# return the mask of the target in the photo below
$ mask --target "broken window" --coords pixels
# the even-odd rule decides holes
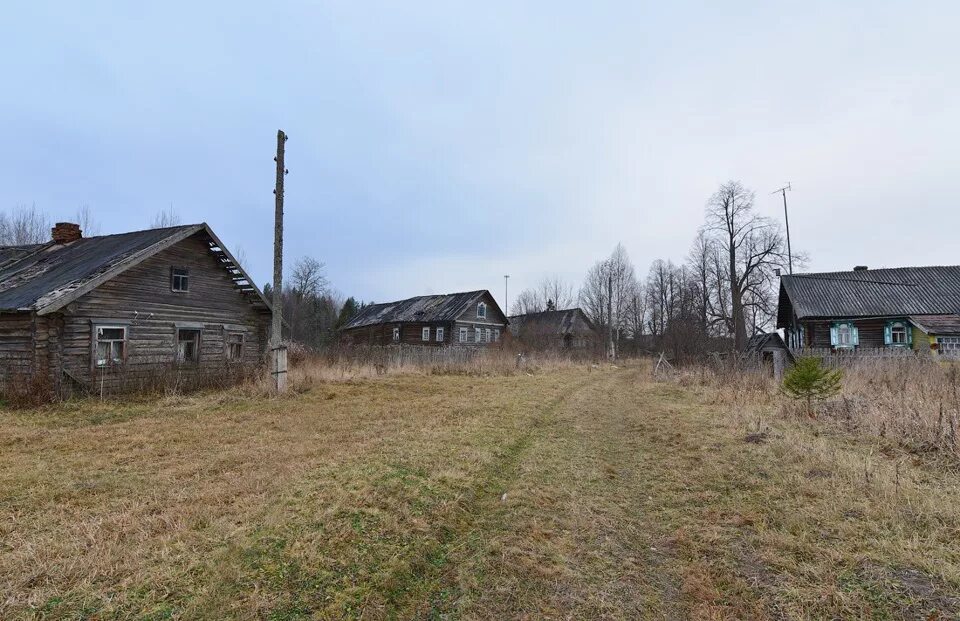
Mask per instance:
[[[477,311],[477,318],[486,319],[486,304],[482,302],[478,304]]]
[[[444,329],[443,327],[440,327],[436,328],[436,341],[439,342],[443,342],[444,340]]]
[[[243,334],[234,332],[226,334],[226,359],[232,361],[238,361],[242,360],[243,348]]]
[[[464,343],[468,341],[468,329],[464,327],[461,327],[459,331],[459,342]]]
[[[395,341],[399,341],[400,339],[400,328],[398,327],[394,327],[393,330],[393,340]]]
[[[177,329],[177,362],[182,363],[193,363],[198,362],[199,358],[200,342],[200,329]]]
[[[171,289],[175,292],[187,292],[189,289],[189,276],[187,268],[173,267],[171,270]]]
[[[107,367],[118,366],[122,364],[124,360],[126,335],[126,328],[115,326],[98,326],[96,329],[96,341],[95,345],[96,357],[95,362],[97,367]]]

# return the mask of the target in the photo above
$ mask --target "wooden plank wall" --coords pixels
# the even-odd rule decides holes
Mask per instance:
[[[455,343],[451,339],[452,322],[408,322],[406,323],[397,323],[377,324],[345,331],[344,336],[347,342],[354,345],[376,345],[380,346],[398,344],[393,339],[393,327],[401,327],[401,337],[400,344],[435,347],[449,345]],[[422,330],[425,326],[431,328],[431,337],[429,342],[422,341]],[[444,342],[436,342],[436,327],[444,327]]]
[[[0,314],[0,381],[5,382],[13,378],[24,377],[32,373],[34,361],[33,342],[33,326],[30,313],[16,313],[14,314]]]

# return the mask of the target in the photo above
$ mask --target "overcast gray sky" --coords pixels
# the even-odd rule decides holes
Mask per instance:
[[[960,3],[863,1],[786,3],[494,2],[47,2],[36,0],[5,5],[0,27],[0,74],[5,95],[0,100],[0,209],[34,203],[56,219],[70,219],[79,205],[88,204],[107,233],[146,228],[157,211],[172,206],[185,222],[208,221],[230,247],[242,246],[260,285],[270,279],[273,155],[277,128],[288,132],[287,261],[309,254],[325,262],[335,288],[364,299],[382,301],[427,293],[486,288],[503,297],[503,273],[511,274],[511,294],[549,273],[578,283],[589,266],[622,240],[642,275],[655,257],[682,260],[701,221],[705,200],[725,180],[738,179],[756,191],[759,211],[781,218],[781,199],[769,193],[789,181],[793,246],[810,252],[812,269],[959,263],[958,148],[960,141]]]

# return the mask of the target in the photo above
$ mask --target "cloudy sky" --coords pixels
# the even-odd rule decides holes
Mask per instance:
[[[511,273],[511,294],[549,274],[579,282],[589,265],[622,241],[642,274],[654,258],[682,259],[701,221],[705,200],[724,180],[737,179],[756,191],[758,211],[781,218],[782,199],[769,193],[789,181],[793,245],[810,253],[812,269],[959,263],[960,179],[960,4],[953,2],[654,3],[638,2],[178,2],[32,2],[8,4],[0,21],[2,96],[0,100],[0,209],[33,204],[57,219],[71,219],[79,205],[89,205],[105,233],[147,228],[157,211],[172,207],[184,222],[208,221],[231,248],[241,246],[259,283],[271,275],[273,156],[277,128],[288,132],[287,261],[307,254],[324,261],[335,288],[364,299],[382,301],[427,293],[486,288],[503,297],[503,274]]]

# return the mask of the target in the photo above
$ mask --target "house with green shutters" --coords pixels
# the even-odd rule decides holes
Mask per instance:
[[[784,330],[786,343],[793,352],[828,349],[838,352],[886,351],[892,354],[922,353],[944,358],[960,358],[960,266],[944,266],[871,269],[861,266],[851,271],[787,275],[781,276],[778,308],[777,327]]]

